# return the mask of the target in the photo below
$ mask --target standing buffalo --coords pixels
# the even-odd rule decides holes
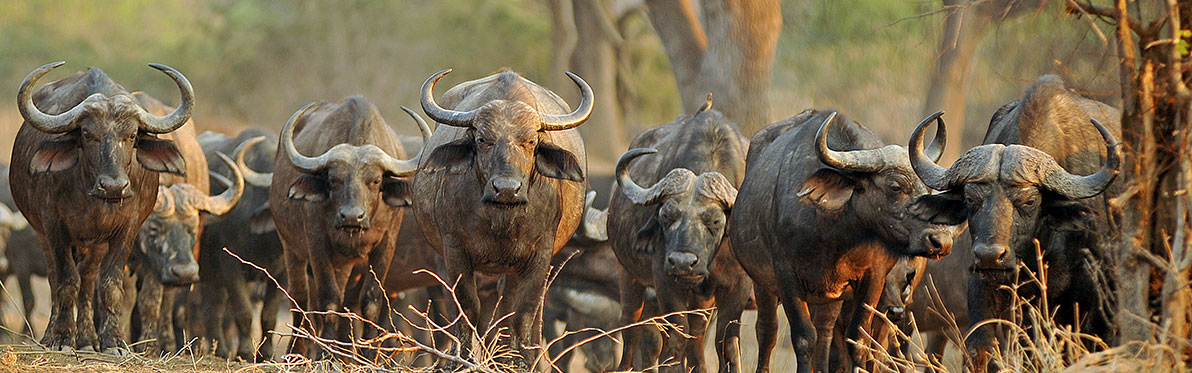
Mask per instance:
[[[322,102],[311,103],[295,113],[283,127],[270,190],[271,213],[284,248],[290,293],[297,298],[299,310],[339,312],[349,309],[360,313],[369,320],[377,320],[384,305],[384,296],[381,287],[390,264],[404,211],[399,208],[411,205],[411,189],[407,177],[416,172],[418,159],[399,160],[406,155],[397,137],[374,106],[362,97],[353,96],[338,105]],[[346,338],[343,332],[337,332],[337,317],[327,314],[315,316],[294,312],[295,324],[310,328],[306,318],[314,317],[317,335],[324,338]],[[430,137],[430,130],[416,114],[406,109],[419,125],[424,137]],[[295,338],[294,351],[305,354],[303,339]],[[350,288],[350,293],[361,295],[356,299],[344,299]],[[308,285],[308,269],[314,282]]]
[[[835,322],[841,311],[841,300],[851,293],[856,307],[843,313],[852,316],[844,335],[850,340],[860,340],[860,327],[868,325],[873,315],[864,306],[875,306],[882,292],[887,272],[901,256],[939,257],[948,254],[956,227],[938,226],[912,218],[906,208],[929,190],[914,176],[905,147],[884,144],[862,125],[841,117],[834,126],[835,112],[806,111],[787,120],[766,127],[752,138],[745,178],[729,224],[732,247],[739,261],[754,281],[758,308],[759,372],[767,371],[777,332],[776,307],[781,299],[789,320],[799,371],[825,371]],[[858,349],[848,346],[853,365],[858,363]],[[935,139],[940,146],[946,135],[940,130]],[[814,306],[816,322],[813,326],[809,305]]]
[[[922,153],[922,136],[927,122],[921,123],[909,140],[914,172],[930,187],[947,192],[915,212],[923,216],[940,216],[957,221],[967,218],[973,239],[973,271],[968,282],[969,315],[972,326],[992,318],[1010,317],[1012,295],[1003,289],[1012,284],[1021,267],[1039,274],[1043,263],[1049,270],[1045,280],[1049,305],[1058,306],[1057,320],[1071,326],[1079,320],[1081,330],[1091,332],[1109,340],[1112,330],[1109,300],[1102,296],[1104,289],[1112,289],[1105,264],[1113,255],[1109,246],[1115,236],[1107,201],[1116,191],[1094,198],[1110,188],[1121,188],[1114,183],[1119,168],[1118,144],[1115,136],[1120,135],[1120,112],[1112,107],[1067,92],[1058,77],[1049,75],[1039,78],[1023,97],[1000,107],[993,117],[982,145],[968,150],[949,168],[940,167]],[[983,369],[995,336],[989,327],[976,330],[967,345]],[[1019,295],[1029,299],[1039,294],[1038,286],[1019,287]]]
[[[443,70],[428,78],[422,88],[421,102],[426,115],[442,124],[423,150],[429,155],[420,166],[420,173],[415,179],[414,210],[427,240],[444,255],[448,282],[459,281],[455,292],[467,321],[458,323],[452,333],[464,344],[464,351],[470,351],[475,332],[489,330],[481,316],[474,271],[507,275],[505,300],[497,308],[498,319],[509,314],[512,350],[520,354],[515,363],[525,371],[538,353],[528,348],[540,348],[542,318],[540,312],[552,255],[562,248],[580,223],[584,203],[586,158],[582,139],[575,128],[584,123],[592,111],[594,98],[591,88],[579,76],[568,74],[583,93],[578,109],[571,112],[565,102],[552,92],[510,71],[457,85],[444,94],[442,107],[433,97],[433,85],[451,70]]]
[[[227,166],[214,161],[220,153],[232,152],[239,146],[261,142],[244,150],[242,171],[247,184],[240,201],[232,210],[207,226],[200,242],[200,295],[206,312],[191,323],[203,323],[200,332],[207,341],[214,341],[217,356],[228,357],[233,355],[247,361],[262,361],[273,356],[273,345],[270,333],[275,327],[282,293],[262,272],[225,253],[224,248],[243,259],[263,268],[270,274],[280,279],[284,272],[283,250],[269,211],[269,190],[271,181],[268,176],[253,171],[272,172],[277,150],[276,136],[259,129],[246,129],[235,137],[208,132],[199,135],[198,139],[213,172],[224,174],[232,171]],[[265,295],[260,313],[262,342],[258,344],[253,342],[252,322],[254,309],[250,297],[251,281],[265,282]],[[236,344],[225,333],[224,322],[229,319],[235,327],[238,336]],[[219,189],[213,185],[212,193]]]
[[[227,212],[238,200],[243,189],[243,180],[237,168],[232,170],[236,186],[215,197],[208,197],[209,183],[208,166],[196,137],[193,124],[189,122],[176,131],[160,136],[174,144],[185,162],[185,175],[161,175],[155,207],[139,229],[130,266],[135,268],[140,284],[137,296],[136,312],[140,318],[132,326],[134,336],[155,341],[140,346],[153,350],[173,351],[181,346],[175,346],[173,315],[175,301],[187,290],[182,288],[198,281],[199,270],[196,258],[205,215],[219,215]],[[139,92],[133,94],[139,105],[151,114],[163,114],[174,110],[154,98]],[[223,156],[223,161],[231,166],[231,160]]]
[[[181,106],[164,117],[152,115],[138,105],[134,97],[96,68],[59,80],[33,92],[33,87],[40,78],[64,62],[43,65],[29,74],[22,83],[18,92],[18,107],[24,121],[14,141],[10,178],[15,202],[39,236],[48,264],[53,306],[42,344],[55,349],[74,347],[116,353],[124,352],[125,336],[118,324],[118,305],[122,297],[123,269],[140,225],[152,211],[156,200],[159,172],[183,174],[186,162],[171,141],[159,139],[154,135],[172,132],[187,122],[194,105],[193,88],[183,75],[164,65],[150,64],[172,78],[181,91]]]
[[[715,305],[722,313],[717,326],[717,349],[722,369],[739,369],[736,353],[739,326],[730,315],[739,315],[749,299],[752,284],[734,258],[726,237],[726,225],[737,196],[737,188],[744,176],[748,140],[720,112],[711,109],[711,98],[696,114],[644,131],[630,144],[631,148],[617,163],[616,172],[619,192],[610,201],[608,232],[616,255],[626,272],[621,281],[622,325],[639,321],[643,309],[646,287],[655,287],[661,313],[696,310]],[[660,362],[675,361],[667,369],[704,371],[703,337],[707,324],[705,318],[680,315],[670,318],[684,333],[670,333],[664,341]],[[643,329],[637,328],[626,331],[621,370],[630,369]],[[630,163],[637,157],[657,152],[657,156]],[[636,182],[648,182],[649,187],[641,187]],[[691,340],[682,334],[694,336]]]

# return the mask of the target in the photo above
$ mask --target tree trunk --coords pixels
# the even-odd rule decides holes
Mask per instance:
[[[628,146],[623,114],[618,103],[617,77],[619,60],[614,40],[620,38],[613,33],[617,31],[607,29],[608,2],[603,0],[574,1],[574,22],[577,30],[578,42],[570,61],[573,71],[585,79],[595,92],[597,105],[587,123],[579,128],[586,141],[589,173],[611,175],[616,160]],[[578,96],[573,88],[563,92],[571,92],[570,97]]]
[[[692,113],[703,105],[709,92],[714,94],[714,107],[739,126],[747,136],[770,123],[768,97],[772,66],[782,22],[780,4],[778,0],[703,0],[701,11],[706,22],[701,26],[692,2],[688,0],[647,0],[650,18],[666,49],[679,90],[684,113]]]
[[[974,54],[985,35],[990,24],[988,16],[970,11],[950,11],[946,17],[944,33],[941,37],[939,50],[936,63],[931,74],[931,80],[923,112],[925,116],[940,110],[945,110],[948,122],[956,129],[949,132],[947,142],[954,145],[947,147],[942,159],[946,162],[954,160],[965,147],[961,146],[966,127],[966,99],[975,58]],[[945,7],[954,6],[968,0],[944,0]]]

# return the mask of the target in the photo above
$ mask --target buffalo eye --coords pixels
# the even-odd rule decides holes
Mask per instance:
[[[904,188],[899,184],[895,183],[890,186],[890,190],[895,193],[900,193],[902,192]]]
[[[715,219],[706,220],[705,224],[709,229],[714,230],[720,229],[723,225],[723,221],[719,219]]]

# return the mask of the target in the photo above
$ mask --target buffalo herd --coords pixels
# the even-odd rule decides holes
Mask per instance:
[[[164,65],[150,64],[171,78],[182,94],[175,109],[142,92],[131,93],[95,67],[38,87],[38,80],[64,62],[37,67],[19,86],[16,105],[24,121],[16,136],[0,199],[0,279],[16,274],[26,315],[34,307],[30,276],[48,277],[53,306],[38,346],[55,350],[79,349],[114,354],[173,352],[195,344],[222,357],[262,361],[274,358],[273,332],[294,335],[284,352],[319,358],[346,357],[327,345],[367,345],[380,335],[401,331],[437,348],[437,369],[452,371],[502,344],[500,361],[518,371],[564,367],[574,344],[586,355],[588,370],[742,371],[741,313],[756,308],[757,372],[769,372],[779,333],[777,307],[783,304],[799,372],[834,371],[867,366],[866,336],[891,334],[874,313],[896,323],[915,314],[929,354],[942,355],[946,325],[917,286],[933,282],[941,304],[970,326],[1010,317],[1021,299],[1045,300],[1061,323],[1108,340],[1113,336],[1109,264],[1117,229],[1107,200],[1118,193],[1120,111],[1067,90],[1057,76],[1045,76],[994,114],[982,144],[966,151],[949,168],[938,164],[947,136],[942,111],[921,120],[903,144],[886,144],[867,127],[834,110],[807,110],[748,136],[714,107],[712,94],[700,109],[639,133],[616,165],[606,210],[592,206],[601,177],[589,177],[583,138],[578,131],[597,105],[591,86],[569,72],[581,95],[574,110],[559,95],[509,70],[453,86],[436,99],[433,88],[450,70],[432,74],[421,87],[421,108],[437,129],[407,108],[422,138],[399,136],[365,97],[311,103],[296,111],[277,133],[251,128],[237,134],[197,133],[191,120],[196,93],[182,73]],[[1007,330],[994,326],[975,328],[963,343],[975,369],[985,369]],[[421,332],[401,327],[402,301],[430,299]],[[711,325],[718,362],[705,364],[704,336]],[[293,325],[276,332],[279,310],[288,303]],[[1046,279],[1018,286],[1024,277],[1047,269]],[[596,331],[619,329],[620,340]]]

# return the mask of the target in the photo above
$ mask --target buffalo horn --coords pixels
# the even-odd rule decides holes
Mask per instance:
[[[592,112],[594,103],[594,95],[592,89],[584,80],[574,73],[566,72],[566,75],[574,81],[579,86],[582,96],[581,101],[577,108],[571,113],[562,115],[546,114],[540,113],[543,122],[542,129],[546,131],[558,131],[565,130],[577,127],[585,122]]]
[[[244,156],[248,148],[265,140],[265,136],[260,136],[248,140],[238,146],[236,151],[237,157],[237,165],[243,175],[245,182],[249,185],[260,188],[269,188],[272,180],[272,173],[259,173],[251,169],[244,161]]]
[[[834,151],[827,146],[827,139],[830,127],[838,113],[833,111],[823,122],[816,133],[817,152],[820,160],[825,164],[836,169],[860,172],[874,172],[880,170],[885,164],[881,149],[869,149],[849,151]]]
[[[75,121],[86,109],[88,103],[101,98],[102,94],[97,93],[92,95],[66,112],[55,115],[49,115],[39,110],[32,101],[33,87],[37,81],[50,71],[64,64],[64,61],[58,61],[41,66],[28,74],[22,82],[18,91],[18,110],[27,123],[42,132],[53,134],[64,133],[75,129],[79,126]]]
[[[216,152],[216,154],[228,167],[232,171],[234,178],[225,191],[218,195],[209,197],[204,196],[203,201],[197,208],[213,215],[223,215],[232,209],[239,200],[243,193],[244,189],[244,178],[237,163],[233,162],[230,158],[221,152]],[[241,160],[249,142],[240,145],[236,151],[236,157]],[[221,181],[226,183],[226,179]]]
[[[444,69],[434,74],[425,81],[421,89],[421,104],[426,115],[436,122],[457,127],[471,127],[472,123],[476,116],[477,111],[475,110],[464,112],[441,108],[435,101],[433,95],[433,89],[438,80],[453,70],[451,69]]]
[[[181,93],[181,104],[170,114],[163,117],[159,117],[151,114],[138,106],[137,111],[141,124],[140,129],[150,133],[154,133],[158,134],[171,132],[183,126],[190,118],[194,103],[194,92],[190,82],[179,72],[171,67],[159,64],[151,63],[149,66],[161,71],[170,77],[176,84],[179,88]]]
[[[944,148],[946,133],[946,126],[942,118],[943,110],[930,115],[922,120],[912,133],[908,149],[911,165],[916,174],[927,186],[937,190],[946,190],[951,188],[945,174],[950,170],[935,163]],[[924,153],[923,144],[924,133],[926,128],[933,120],[939,124],[932,147],[937,154],[928,155]]]
[[[1071,199],[1081,199],[1091,197],[1103,192],[1118,175],[1120,161],[1118,152],[1120,145],[1114,136],[1100,123],[1094,119],[1090,119],[1091,123],[1095,126],[1106,143],[1107,155],[1105,164],[1100,170],[1093,174],[1085,176],[1080,176],[1069,173],[1053,161],[1049,161],[1042,185],[1048,189]]]

